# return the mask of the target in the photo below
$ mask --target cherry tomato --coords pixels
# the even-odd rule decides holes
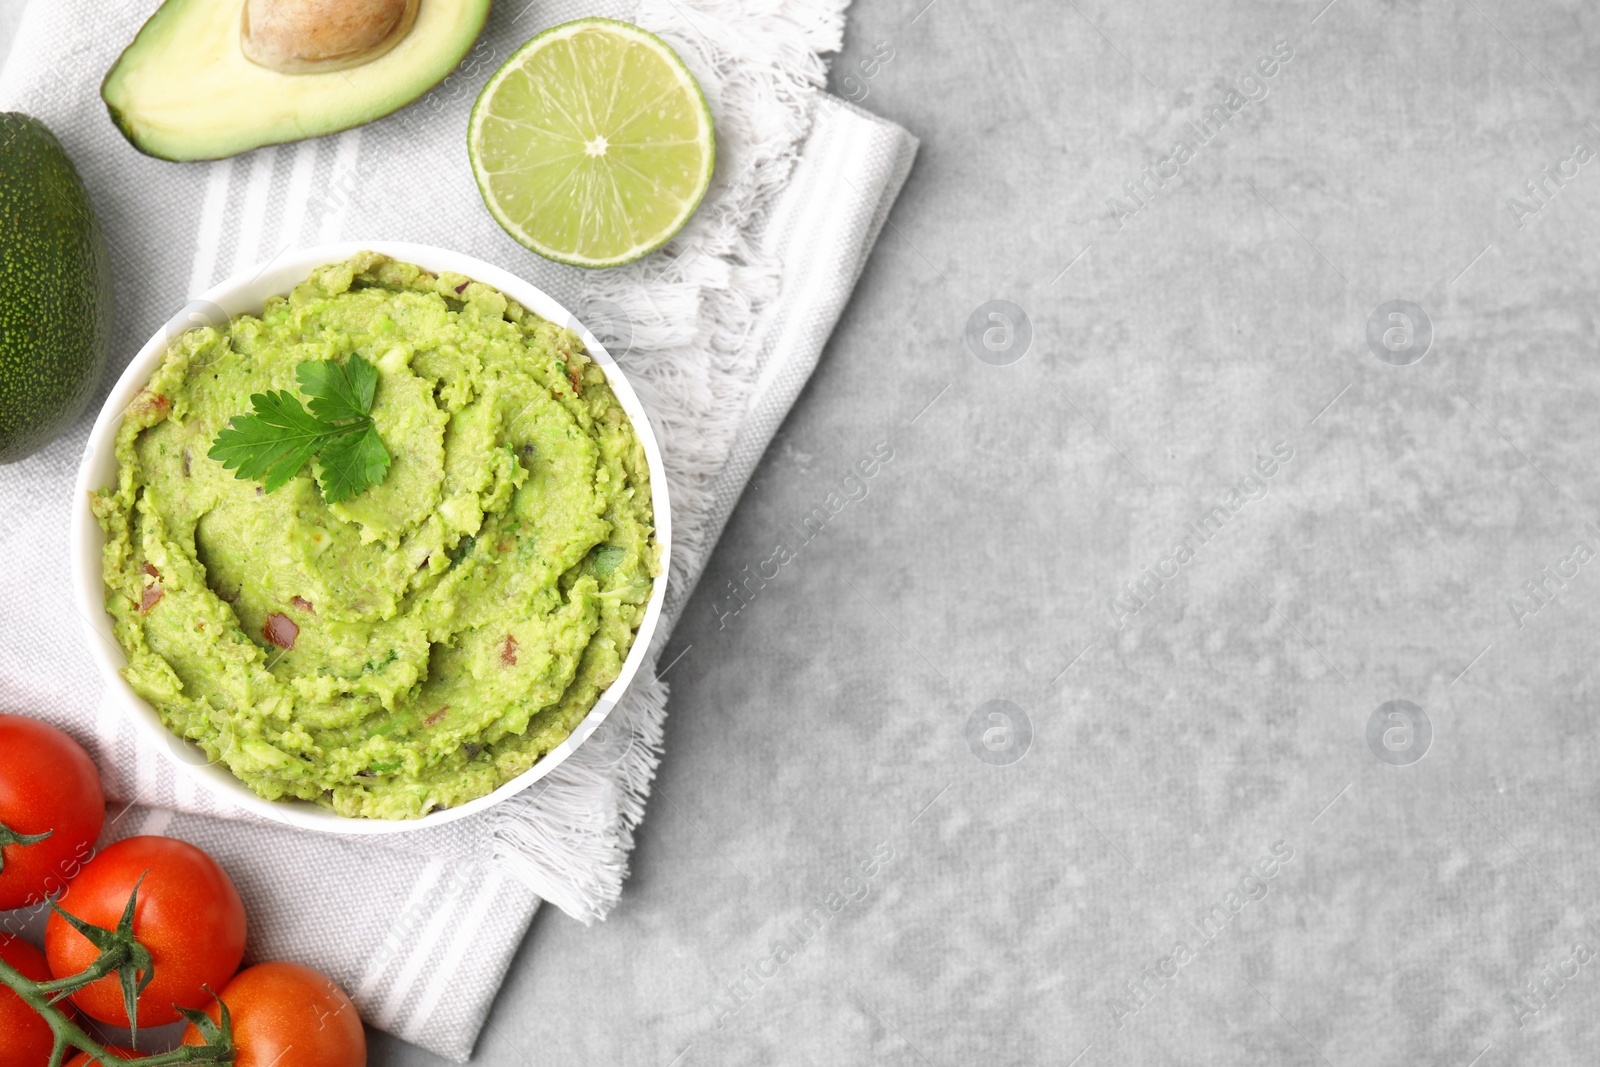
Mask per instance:
[[[110,1053],[123,1060],[133,1061],[146,1058],[138,1052],[117,1046],[102,1046]],[[78,1055],[67,1061],[65,1067],[95,1067],[99,1063],[87,1053],[79,1053]]]
[[[20,715],[0,714],[0,824],[17,834],[37,834],[52,831],[50,837],[31,845],[13,844],[0,849],[0,911],[35,905],[61,889],[89,858],[105,818],[105,800],[100,776],[89,756],[75,740],[51,725]]]
[[[139,998],[137,1011],[140,1028],[174,1022],[182,1018],[172,1005],[198,1009],[213,1001],[203,985],[219,990],[237,970],[245,945],[247,919],[235,885],[217,862],[199,848],[178,839],[145,836],[125,839],[102,849],[70,884],[59,905],[73,916],[97,926],[114,929],[141,874],[133,936],[151,952],[156,974]],[[45,950],[52,972],[59,977],[83,972],[98,954],[92,944],[53,912],[46,925]],[[71,999],[90,1017],[119,1026],[129,1025],[117,976],[113,973],[72,994]]]
[[[243,970],[219,994],[229,1009],[238,1056],[235,1067],[365,1067],[367,1056],[365,1033],[356,1009],[348,996],[332,980],[310,968],[292,963],[268,962]],[[184,1032],[183,1045],[205,1044],[198,1031],[192,1024]],[[220,1017],[215,1002],[205,1010],[215,1022]]]
[[[0,1067],[46,1067],[53,1045],[53,1034],[48,1024],[18,994],[0,984],[0,1037]],[[0,958],[32,981],[47,981],[50,974],[44,954],[31,944],[6,934],[0,934]]]

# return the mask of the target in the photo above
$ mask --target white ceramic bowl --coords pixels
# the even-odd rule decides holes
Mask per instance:
[[[71,514],[70,549],[73,562],[73,596],[89,636],[88,646],[109,688],[109,694],[157,747],[170,754],[179,774],[187,774],[223,800],[254,813],[304,829],[347,834],[381,834],[430,828],[482,811],[519,792],[551,772],[600,727],[641,666],[662,611],[670,562],[671,530],[668,494],[658,442],[638,397],[604,346],[561,305],[537,288],[502,269],[468,255],[426,245],[384,240],[320,245],[281,254],[266,265],[228,279],[187,304],[143,346],[113,387],[89,436],[77,475]],[[201,748],[167,731],[154,709],[135,693],[118,672],[127,662],[112,633],[111,618],[105,610],[102,565],[103,534],[89,506],[91,491],[113,484],[116,470],[115,439],[126,407],[150,379],[171,339],[185,329],[246,313],[259,313],[267,296],[286,294],[319,265],[341,261],[366,248],[434,272],[451,271],[488,284],[544,318],[574,328],[601,367],[634,426],[648,459],[661,566],[642,622],[619,676],[570,736],[527,771],[482,798],[409,821],[348,818],[303,800],[268,801],[252,791],[223,765],[210,763]]]

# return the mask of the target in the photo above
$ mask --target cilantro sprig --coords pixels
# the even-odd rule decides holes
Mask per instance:
[[[370,416],[378,378],[377,369],[360,355],[351,355],[344,364],[331,360],[301,362],[295,370],[300,389],[309,399],[309,410],[287,389],[251,396],[252,412],[232,418],[216,437],[207,455],[242,479],[260,479],[264,492],[272,492],[286,484],[315,456],[314,472],[327,504],[348,499],[383,480],[392,461]]]

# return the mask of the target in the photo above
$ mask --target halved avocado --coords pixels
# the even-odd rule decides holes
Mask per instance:
[[[115,124],[134,146],[148,155],[175,161],[223,158],[262,146],[329,134],[372,121],[413,102],[449,75],[472,47],[487,18],[491,0],[422,0],[408,31],[386,51],[362,64],[312,72],[282,73],[247,59],[240,40],[247,0],[167,0],[147,21],[107,74],[100,91]]]

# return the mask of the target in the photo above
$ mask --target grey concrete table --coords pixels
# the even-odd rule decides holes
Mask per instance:
[[[1597,315],[1597,11],[1581,2],[1084,3],[857,0],[836,87],[920,134],[924,151],[821,368],[763,465],[674,641],[668,750],[623,903],[605,925],[585,930],[550,908],[536,920],[478,1049],[479,1064],[1009,1063],[1586,1064],[1600,1045],[1595,643],[1600,634]],[[731,593],[831,492],[850,500],[776,577]],[[437,1062],[380,1035],[374,1064]],[[870,480],[845,479],[875,449],[893,451]]]

